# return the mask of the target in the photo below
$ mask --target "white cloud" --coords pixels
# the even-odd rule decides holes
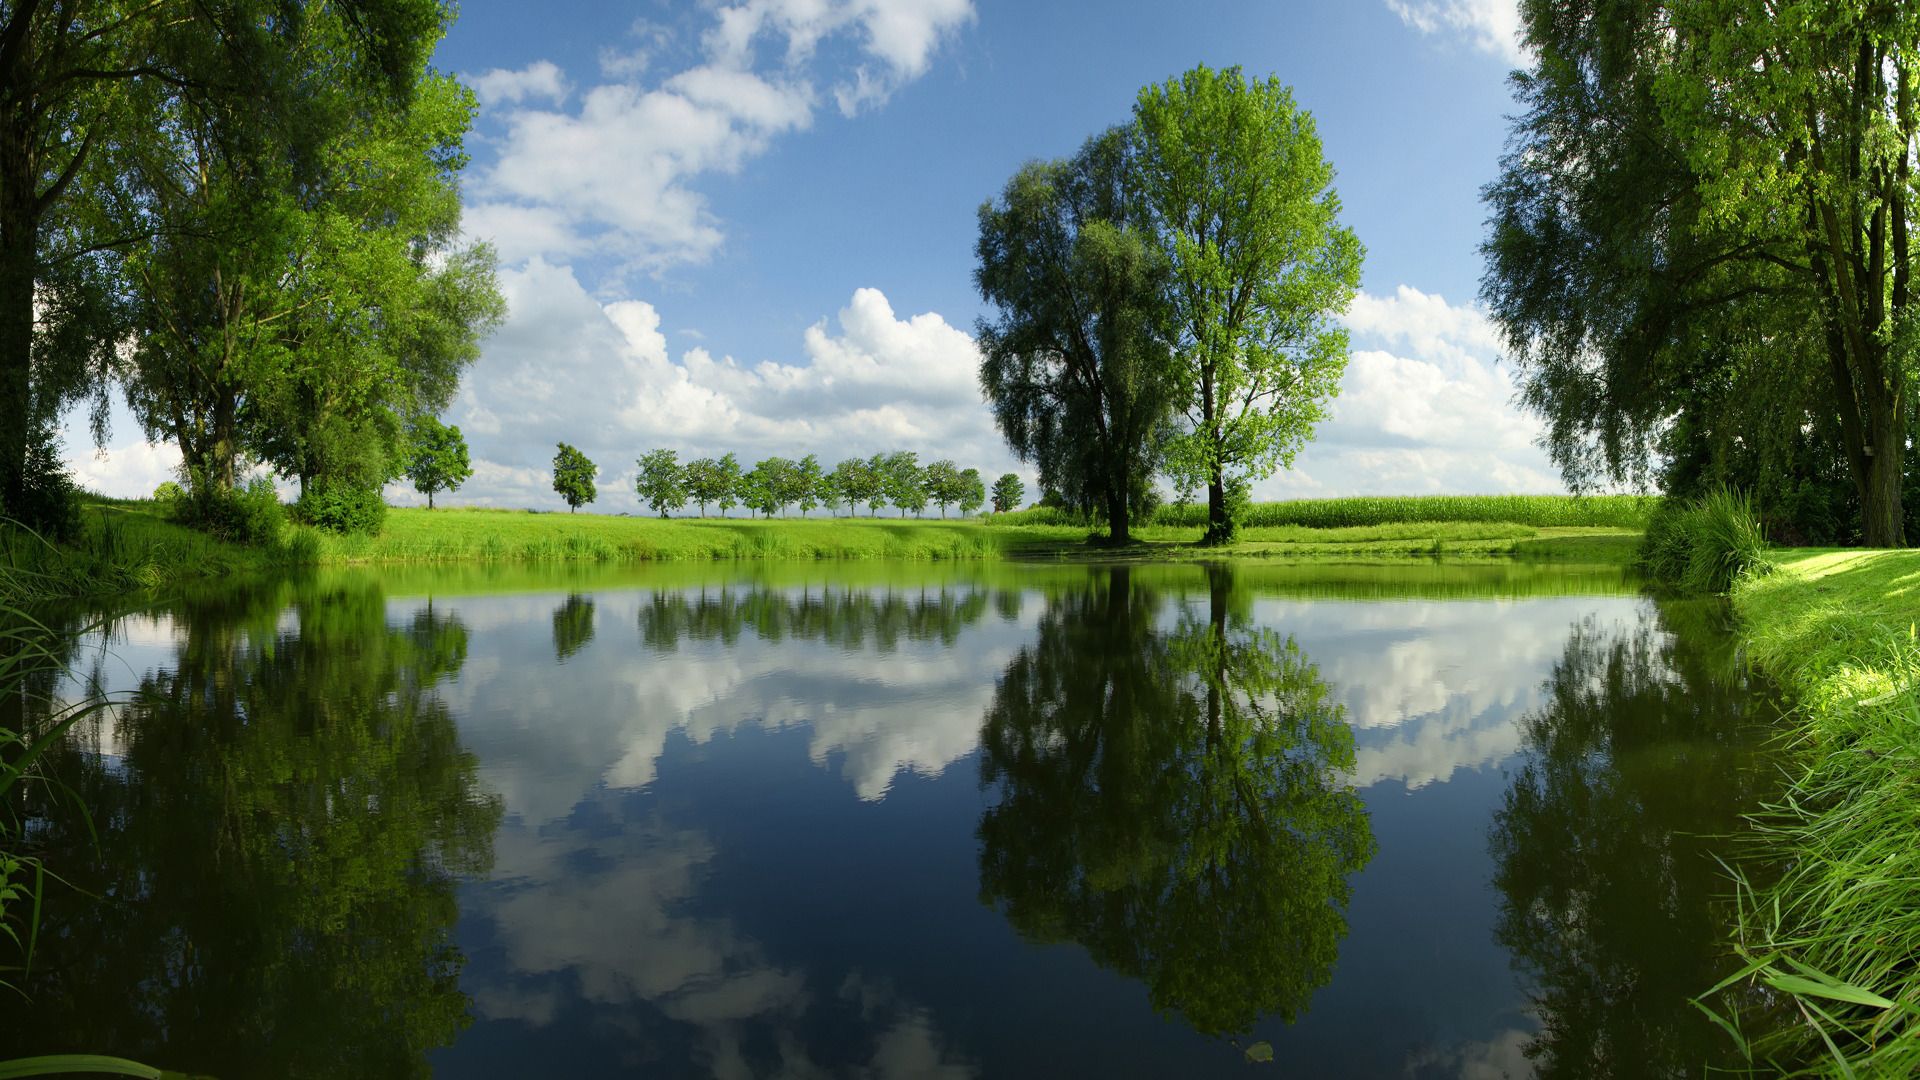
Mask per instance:
[[[554,104],[563,103],[571,90],[560,68],[549,60],[539,60],[519,70],[493,69],[467,80],[483,106],[494,107],[530,101],[544,101]]]
[[[1386,0],[1387,6],[1407,25],[1425,35],[1453,35],[1465,40],[1474,47],[1516,65],[1526,62],[1527,56],[1522,42],[1521,23],[1517,0]]]
[[[534,257],[611,256],[623,266],[649,270],[708,259],[723,242],[723,230],[696,186],[701,177],[735,173],[780,135],[809,128],[824,85],[849,117],[926,72],[940,43],[973,17],[972,0],[750,0],[713,11],[713,24],[703,37],[703,61],[644,86],[639,81],[661,44],[659,30],[643,23],[635,29],[646,42],[635,51],[603,50],[599,67],[607,82],[587,90],[573,111],[562,108],[572,94],[562,71],[546,60],[517,71],[493,70],[472,80],[486,107],[482,119],[500,126],[497,158],[470,180],[469,235],[495,241],[507,263]],[[839,36],[854,43],[854,60],[818,61],[819,45]],[[760,51],[766,41],[784,45],[778,62],[763,62]]]
[[[1497,359],[1502,347],[1495,327],[1480,307],[1450,304],[1444,297],[1401,284],[1391,296],[1357,295],[1344,319],[1357,344],[1329,418],[1289,471],[1280,472],[1254,487],[1262,498],[1330,497],[1360,494],[1555,492],[1565,487],[1540,446],[1541,423],[1515,406],[1512,371]]]
[[[72,431],[65,432],[65,462],[76,483],[90,491],[116,498],[141,498],[149,496],[160,483],[171,480],[178,482],[181,459],[180,450],[172,443],[149,443],[137,436],[118,445],[100,449],[83,449],[84,438],[77,444]]]
[[[560,439],[579,446],[602,467],[603,511],[631,508],[630,464],[642,451],[664,445],[691,457],[736,452],[749,464],[761,456],[819,453],[829,466],[840,457],[898,449],[915,449],[925,461],[947,456],[990,475],[1015,468],[976,386],[979,354],[970,336],[932,312],[900,317],[880,289],[858,288],[833,322],[823,319],[805,331],[800,344],[803,361],[746,365],[696,346],[671,357],[661,313],[645,300],[625,299],[604,303],[590,295],[571,270],[537,258],[499,277],[512,315],[487,344],[450,416],[462,426],[474,451],[476,475],[453,501],[493,505],[554,505],[544,468]]]

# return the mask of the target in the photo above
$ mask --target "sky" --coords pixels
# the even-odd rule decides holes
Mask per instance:
[[[1513,106],[1505,78],[1523,60],[1514,0],[1188,0],[1176,8],[1147,0],[1038,4],[1016,0],[746,0],[549,5],[467,0],[433,62],[467,81],[481,101],[462,184],[467,236],[496,245],[508,318],[487,340],[445,417],[465,431],[476,474],[436,504],[558,508],[549,470],[557,441],[573,442],[600,465],[598,512],[637,512],[634,458],[662,446],[689,458],[736,452],[743,462],[816,453],[824,463],[892,449],[1035,479],[1004,445],[978,389],[974,325],[987,311],[972,283],[978,210],[1025,161],[1067,157],[1089,136],[1127,120],[1138,91],[1202,63],[1280,79],[1315,118],[1348,224],[1367,247],[1361,291],[1345,316],[1354,347],[1332,415],[1290,467],[1254,484],[1256,498],[1564,490],[1537,441],[1540,423],[1512,405],[1514,386],[1477,295],[1485,210],[1478,193],[1495,175]],[[177,449],[149,444],[122,407],[101,450],[77,413],[66,426],[66,459],[82,485],[112,495],[146,495],[178,466]],[[396,505],[425,502],[402,483],[388,489]]]

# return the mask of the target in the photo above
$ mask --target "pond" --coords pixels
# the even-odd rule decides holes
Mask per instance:
[[[1643,597],[1619,570],[1408,562],[1386,565],[709,565],[616,570],[487,568],[335,574],[210,592],[116,618],[73,639],[74,671],[117,696],[116,711],[74,731],[22,807],[36,846],[67,884],[49,890],[31,988],[0,1020],[0,1056],[85,1049],[215,1077],[779,1076],[1239,1076],[1271,1052],[1273,1075],[1433,1077],[1696,1075],[1731,1046],[1687,1001],[1726,973],[1724,880],[1712,856],[1768,792],[1761,747],[1778,706],[1744,675],[1719,607]]]

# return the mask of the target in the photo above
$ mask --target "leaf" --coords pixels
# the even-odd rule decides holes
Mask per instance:
[[[1800,996],[1817,996],[1854,1004],[1884,1009],[1897,1008],[1896,1003],[1871,991],[1829,978],[1809,978],[1783,973],[1769,973],[1762,976],[1764,982],[1778,990]]]
[[[1268,1041],[1263,1040],[1254,1043],[1244,1049],[1243,1053],[1248,1062],[1257,1064],[1272,1063],[1274,1056],[1274,1050]]]

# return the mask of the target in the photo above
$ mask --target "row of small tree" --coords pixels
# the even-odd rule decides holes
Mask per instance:
[[[843,507],[852,515],[864,504],[871,517],[888,505],[921,516],[929,504],[938,506],[943,519],[950,506],[967,515],[984,506],[990,496],[979,471],[944,459],[922,466],[916,452],[904,451],[849,458],[826,470],[814,453],[795,461],[775,455],[745,470],[735,454],[680,462],[677,451],[657,448],[638,459],[635,489],[639,499],[663,518],[692,504],[703,517],[711,506],[723,515],[738,505],[769,518],[796,506],[803,515],[821,506],[836,513]],[[553,464],[553,488],[573,510],[596,499],[597,466],[575,447],[560,442]],[[995,482],[991,495],[995,512],[1016,509],[1024,497],[1024,484],[1016,474],[1006,473]]]

